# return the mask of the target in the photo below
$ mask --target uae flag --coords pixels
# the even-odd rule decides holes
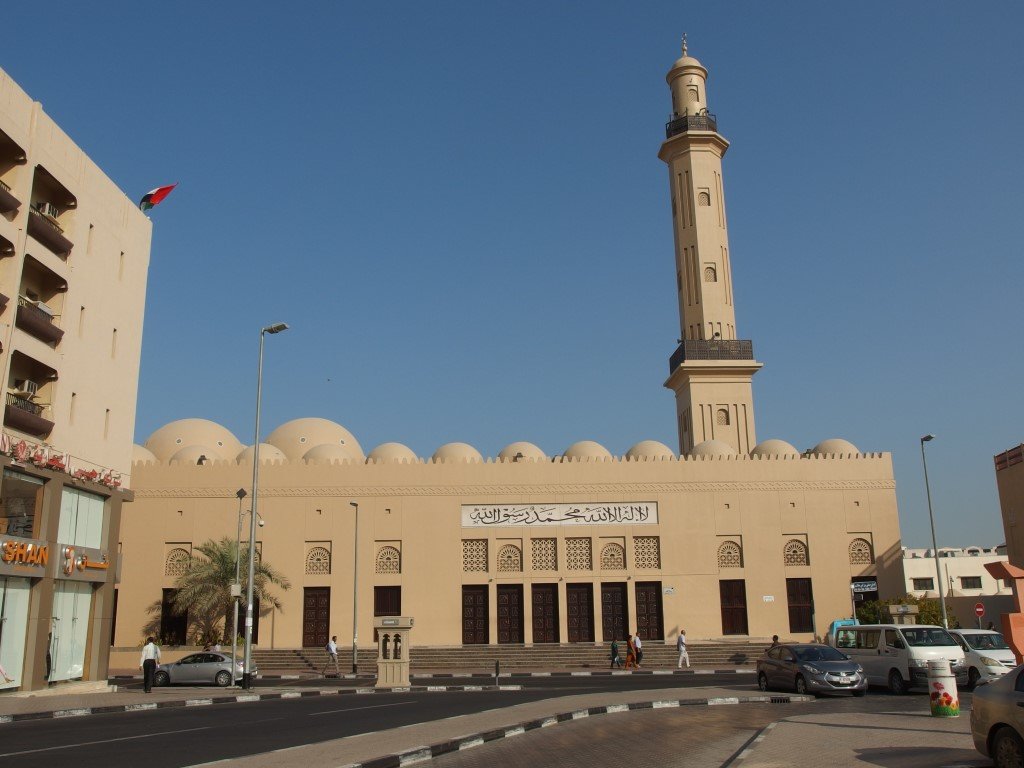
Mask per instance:
[[[177,185],[177,183],[172,185],[159,187],[147,193],[141,200],[139,206],[142,211],[147,211],[157,205],[164,200]]]

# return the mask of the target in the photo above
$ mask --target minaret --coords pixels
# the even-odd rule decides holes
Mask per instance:
[[[670,359],[670,376],[664,385],[676,393],[680,453],[686,453],[698,443],[713,439],[727,443],[740,453],[746,454],[756,445],[751,378],[763,365],[754,359],[751,341],[738,339],[733,302],[732,280],[722,176],[722,159],[730,143],[718,133],[716,117],[707,111],[707,70],[688,53],[684,34],[682,53],[667,75],[672,97],[672,116],[666,127],[666,139],[658,153],[669,169],[680,323],[679,346]]]

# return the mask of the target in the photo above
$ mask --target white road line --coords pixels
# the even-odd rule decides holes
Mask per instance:
[[[211,729],[212,726],[194,728],[161,732],[102,740],[91,741],[65,745],[33,749],[7,753],[0,753],[0,757],[5,757],[69,749],[78,747],[87,746],[148,738],[159,736],[198,731]]]
[[[353,707],[341,709],[337,709],[311,713],[306,716],[316,716],[334,713],[343,712],[365,710],[380,708],[406,705],[416,703],[416,701],[409,701],[407,702],[397,702],[391,703],[357,707]]]

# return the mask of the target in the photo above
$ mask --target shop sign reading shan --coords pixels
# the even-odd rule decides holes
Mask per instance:
[[[46,542],[18,537],[10,536],[0,536],[0,575],[14,575],[42,577],[49,562],[50,552]]]
[[[633,503],[551,504],[507,505],[462,505],[462,527],[539,526],[562,525],[639,524],[658,524],[658,508],[655,502]]]

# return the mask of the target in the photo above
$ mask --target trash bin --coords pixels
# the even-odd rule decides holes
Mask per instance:
[[[952,673],[948,660],[932,660],[927,663],[928,677],[928,684],[931,714],[934,717],[958,717],[960,713],[960,707],[956,679]]]

